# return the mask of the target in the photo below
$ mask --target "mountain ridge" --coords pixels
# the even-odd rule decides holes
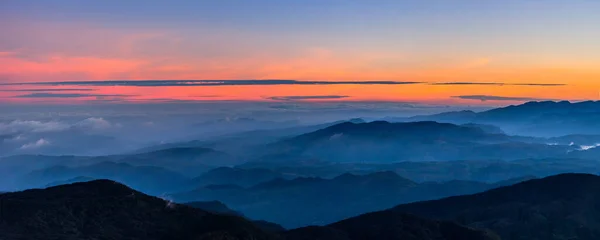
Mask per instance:
[[[598,210],[600,199],[600,176],[592,174],[578,174],[571,173],[556,175],[540,179],[530,180],[510,186],[502,187],[480,193],[401,205],[394,207],[393,211],[411,214],[427,218],[455,221],[461,224],[473,227],[490,229],[499,234],[504,240],[519,240],[523,239],[542,240],[555,240],[572,239],[591,240],[600,238],[600,214]]]

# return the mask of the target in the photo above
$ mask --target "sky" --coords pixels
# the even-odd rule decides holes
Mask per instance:
[[[599,100],[600,93],[600,2],[591,0],[499,1],[465,0],[308,0],[298,1],[266,0],[177,0],[169,1],[147,0],[116,1],[40,0],[0,0],[0,104],[34,104],[141,103],[201,101],[260,101],[283,102],[312,101],[385,101],[458,105],[465,104],[499,105],[538,100]],[[261,81],[274,79],[292,81]]]

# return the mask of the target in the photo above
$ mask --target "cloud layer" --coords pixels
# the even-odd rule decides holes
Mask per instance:
[[[418,84],[423,82],[397,81],[310,81],[288,80],[138,80],[132,81],[127,80],[123,81],[74,81],[52,82],[15,83],[7,84],[5,85],[40,85],[63,86],[126,86],[149,87],[182,86],[245,86],[268,85],[391,85],[414,84]]]
[[[277,96],[267,97],[267,99],[279,101],[292,101],[311,100],[320,100],[337,99],[341,99],[349,97],[350,96],[336,95],[316,95],[314,96]]]
[[[181,86],[238,86],[283,85],[392,85],[415,84],[444,85],[483,85],[506,86],[537,86],[542,87],[565,86],[568,84],[562,83],[520,83],[498,82],[430,82],[408,81],[321,81],[299,80],[284,80],[270,79],[268,80],[119,80],[97,81],[62,81],[40,82],[8,83],[0,85],[29,85],[52,86],[125,86],[148,87]],[[48,91],[89,91],[93,89],[47,89]],[[29,91],[46,91],[45,89],[33,89]],[[25,89],[20,90],[8,90],[11,91],[28,91]]]
[[[454,96],[454,98],[464,99],[469,100],[490,101],[552,101],[557,99],[545,99],[541,98],[525,97],[514,97],[504,96],[482,95],[463,95],[461,96]]]
[[[38,88],[34,89],[8,89],[0,90],[0,91],[5,92],[59,92],[78,91],[93,91],[96,89],[86,88]]]
[[[114,124],[103,118],[91,117],[72,123],[52,120],[50,121],[26,120],[15,120],[8,122],[0,122],[0,134],[10,134],[33,133],[42,133],[59,132],[71,129],[92,130],[101,130],[119,126],[118,124]]]
[[[20,147],[21,150],[37,149],[38,148],[50,145],[50,142],[42,138],[42,139],[37,140],[37,141],[25,144]]]
[[[565,86],[568,84],[560,83],[515,83],[493,82],[438,82],[436,83],[430,83],[433,85],[484,85],[505,86],[537,86],[548,87],[561,86]]]
[[[66,130],[70,127],[68,124],[62,122],[54,121],[50,121],[42,122],[44,121],[26,120],[16,120],[6,123],[0,123],[0,134],[9,134],[23,132],[32,132],[36,133],[45,132],[54,132]]]
[[[91,94],[69,93],[53,93],[43,92],[41,93],[33,93],[15,96],[13,97],[18,98],[73,98],[92,97],[129,97],[134,95],[107,94]]]

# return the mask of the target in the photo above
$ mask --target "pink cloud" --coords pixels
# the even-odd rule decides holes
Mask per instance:
[[[39,81],[48,80],[48,76],[54,80],[58,77],[65,77],[68,79],[83,77],[91,79],[105,79],[110,78],[112,74],[134,70],[145,63],[143,60],[128,59],[117,59],[90,57],[76,57],[55,55],[47,57],[44,61],[36,61],[14,57],[0,57],[0,65],[9,67],[0,69],[0,75],[11,76],[9,80],[28,81]],[[82,81],[87,79],[78,79]]]

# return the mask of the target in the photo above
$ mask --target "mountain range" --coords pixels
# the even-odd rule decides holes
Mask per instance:
[[[0,194],[0,239],[17,239],[229,239],[302,240],[306,239],[351,240],[381,239],[448,240],[476,239],[487,240],[514,240],[531,239],[535,240],[596,239],[600,236],[600,215],[597,211],[600,194],[600,176],[588,174],[562,174],[540,179],[535,179],[493,189],[479,193],[400,205],[386,210],[367,213],[325,225],[311,226],[289,230],[260,227],[261,222],[250,221],[240,216],[221,203],[213,202],[182,205],[141,193],[117,182],[106,180],[96,180],[47,188]],[[355,176],[343,176],[346,182],[355,184]],[[414,183],[397,179],[400,185]]]
[[[253,219],[261,219],[278,223],[287,228],[304,227],[304,226],[329,224],[346,218],[368,212],[381,210],[392,207],[398,204],[438,198],[479,192],[529,179],[525,178],[514,179],[497,183],[486,183],[470,181],[430,182],[418,183],[402,177],[393,172],[373,172],[366,175],[358,175],[346,173],[331,179],[315,178],[276,179],[246,188],[234,185],[212,185],[201,187],[192,191],[176,193],[167,196],[178,202],[205,201],[220,201]]]
[[[77,180],[72,178],[81,177],[95,179],[110,179],[127,183],[127,185],[140,189],[147,193],[159,195],[166,193],[165,191],[169,189],[174,190],[179,186],[187,183],[188,179],[180,174],[159,167],[149,166],[133,166],[127,163],[101,162],[100,163],[78,167],[73,167],[57,166],[34,171],[22,177],[21,184],[30,188],[40,187],[52,182],[56,181],[56,179]]]
[[[600,101],[592,101],[574,102],[562,101],[558,102],[552,101],[544,101],[540,102],[534,101],[523,104],[497,108],[481,112],[466,111],[450,112],[432,115],[418,116],[406,118],[385,118],[385,120],[392,121],[412,122],[413,121],[436,121],[460,124],[469,123],[489,124],[497,126],[510,134],[528,135],[533,136],[551,137],[575,134],[600,134]]]
[[[364,216],[339,222],[326,227],[316,227],[276,232],[267,231],[250,221],[238,216],[205,211],[199,208],[178,204],[141,193],[116,182],[107,180],[94,180],[94,181],[64,185],[42,189],[0,194],[0,238],[8,240],[19,239],[102,239],[187,240],[191,239],[210,240],[283,240],[312,239],[390,239],[451,240],[469,239],[478,240],[497,240],[491,233],[476,230],[448,222],[428,220],[402,214],[384,215],[375,213],[374,217]],[[376,225],[365,225],[365,220]]]
[[[314,158],[332,162],[385,163],[407,161],[440,161],[463,160],[514,160],[528,158],[542,158],[562,156],[579,148],[573,144],[563,145],[545,143],[546,139],[540,139],[507,135],[497,131],[484,130],[477,124],[459,125],[434,122],[420,122],[394,123],[379,121],[366,123],[342,123],[274,143],[267,146],[267,155],[305,156],[306,159]],[[287,160],[285,157],[277,160]]]
[[[0,211],[0,239],[300,239],[386,239],[443,240],[484,239],[533,240],[600,239],[599,197],[600,183],[600,116],[600,102],[533,102],[480,112],[464,111],[406,118],[390,117],[370,122],[360,119],[311,125],[288,122],[275,128],[231,133],[191,141],[162,144],[120,154],[83,156],[19,155],[0,158],[0,192]],[[203,122],[207,126],[227,126],[238,121],[243,124],[268,124],[240,118],[233,121]],[[0,140],[13,139],[12,135],[1,135]]]

